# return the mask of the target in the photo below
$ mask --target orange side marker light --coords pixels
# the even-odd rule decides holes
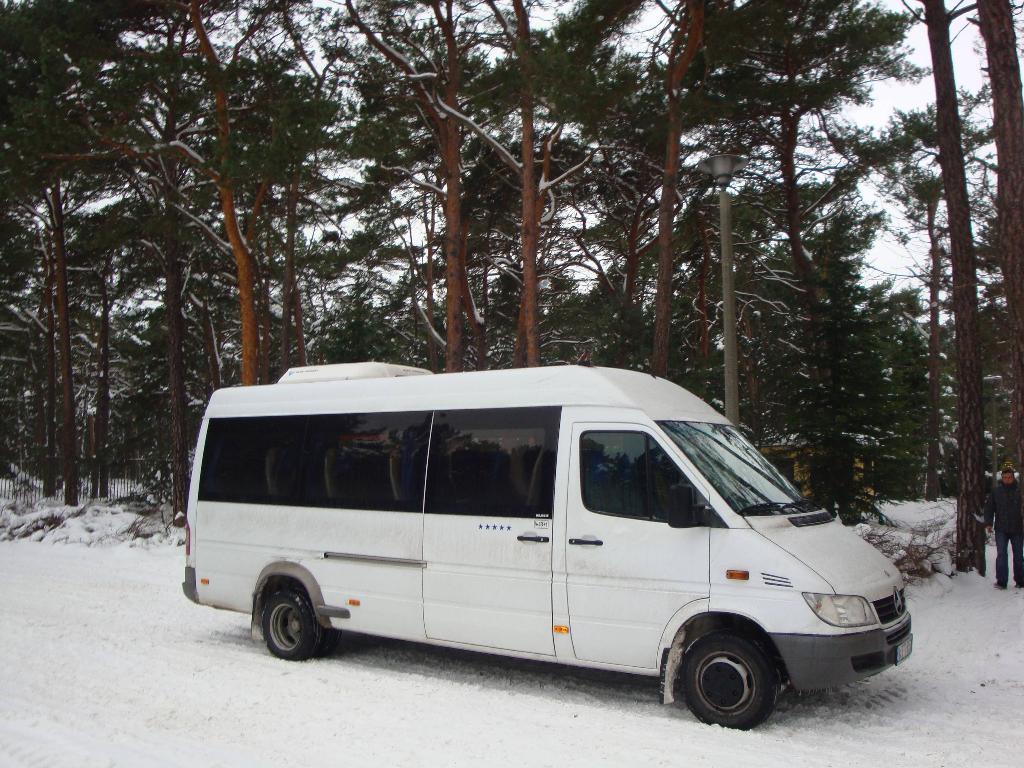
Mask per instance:
[[[359,599],[351,598],[347,600],[347,604],[351,606],[357,607],[361,605],[361,601]]]
[[[745,581],[749,580],[749,572],[745,570],[730,570],[732,569],[726,571],[726,578],[730,580],[736,580]]]
[[[564,625],[553,625],[553,632],[556,634],[569,634],[569,627]]]
[[[208,578],[201,578],[199,582],[203,585],[209,585],[209,583],[210,583]]]

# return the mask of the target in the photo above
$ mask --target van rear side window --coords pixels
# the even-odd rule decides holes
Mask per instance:
[[[436,413],[431,441],[426,513],[499,517],[550,518],[552,511],[556,452],[561,408],[556,407],[450,411]]]
[[[217,418],[209,421],[200,480],[199,499],[211,501],[291,505],[298,503],[299,477],[306,416],[284,417]]]
[[[348,414],[311,417],[307,438],[304,505],[356,509],[420,512],[422,506],[423,490],[431,412]]]
[[[418,512],[423,508],[424,486],[427,482],[427,513],[537,518],[551,518],[560,407],[468,410],[435,413],[425,412],[337,414],[209,419],[201,472],[199,500],[208,501]],[[430,477],[426,481],[429,446]]]

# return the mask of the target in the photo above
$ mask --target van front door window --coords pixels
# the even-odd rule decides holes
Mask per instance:
[[[602,514],[663,522],[667,520],[673,487],[687,483],[681,472],[664,450],[646,433],[635,431],[593,431],[582,434],[580,449],[581,489],[584,504],[588,510]]]

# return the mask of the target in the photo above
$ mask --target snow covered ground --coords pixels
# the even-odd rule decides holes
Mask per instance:
[[[702,725],[685,710],[660,705],[656,679],[584,671],[361,637],[333,658],[296,664],[277,660],[250,639],[247,617],[193,605],[182,594],[183,551],[160,542],[131,546],[91,535],[80,537],[93,545],[22,541],[0,543],[0,594],[4,613],[0,633],[0,766],[416,766],[787,766],[1021,766],[1024,762],[1024,591],[999,592],[979,576],[936,577],[908,591],[915,633],[915,654],[902,667],[831,693],[784,697],[776,714],[762,727],[748,734]],[[921,505],[886,510],[896,520],[918,521],[929,511]],[[935,514],[949,514],[949,505],[939,505]]]

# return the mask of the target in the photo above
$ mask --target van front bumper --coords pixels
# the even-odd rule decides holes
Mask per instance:
[[[785,665],[792,687],[799,691],[819,690],[836,687],[868,677],[896,664],[898,648],[909,649],[908,643],[912,643],[911,621],[908,613],[903,621],[891,628],[844,635],[817,635],[773,634],[771,637]]]

